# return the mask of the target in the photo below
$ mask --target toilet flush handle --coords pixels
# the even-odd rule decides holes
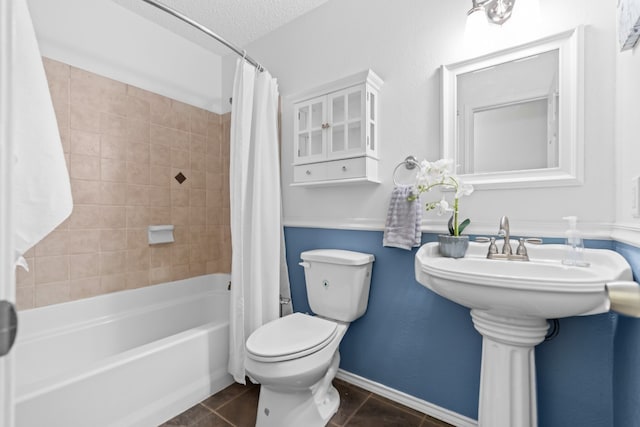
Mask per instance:
[[[304,262],[299,262],[299,265],[303,267],[304,268],[310,268],[310,263],[306,262],[302,261]]]

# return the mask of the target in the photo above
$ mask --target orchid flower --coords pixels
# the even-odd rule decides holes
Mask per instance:
[[[473,193],[474,189],[472,185],[468,184],[461,184],[457,190],[455,196],[456,200],[462,197],[463,196],[467,196]]]
[[[459,207],[459,199],[463,196],[467,196],[473,193],[474,189],[472,185],[463,183],[454,173],[454,162],[450,159],[441,159],[434,162],[423,160],[420,164],[420,170],[417,175],[417,195],[413,194],[408,199],[413,200],[418,199],[419,195],[425,192],[429,192],[432,188],[441,187],[455,191],[453,206],[451,206],[444,196],[439,202],[430,202],[426,204],[426,211],[437,209],[436,213],[440,216],[448,212],[453,212],[452,216],[449,222],[449,230],[451,235],[455,236],[459,236],[467,225],[471,222],[468,218],[460,223],[458,221]]]
[[[443,197],[440,202],[437,203],[437,215],[440,216],[448,212],[452,212],[454,210],[453,209],[449,207],[449,204],[443,196]]]

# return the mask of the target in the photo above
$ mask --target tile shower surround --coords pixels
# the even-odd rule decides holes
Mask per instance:
[[[230,272],[231,257],[228,178],[230,114],[220,115],[49,59],[43,58],[70,176],[74,203],[73,214],[25,255],[31,271],[17,270],[17,306],[24,309],[69,301],[120,290],[144,286],[211,273]],[[175,224],[175,243],[149,246],[147,242],[147,226],[154,224]],[[187,179],[181,185],[173,178],[181,172]]]

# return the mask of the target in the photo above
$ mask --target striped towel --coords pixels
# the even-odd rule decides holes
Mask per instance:
[[[421,243],[421,206],[419,200],[409,201],[408,197],[415,191],[413,185],[396,185],[392,192],[386,221],[383,242],[383,246],[401,248],[401,249],[410,250],[414,247],[419,247]]]

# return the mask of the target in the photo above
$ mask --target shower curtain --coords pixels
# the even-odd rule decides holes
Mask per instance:
[[[230,348],[229,371],[237,382],[245,384],[244,360],[246,339],[258,327],[280,316],[280,296],[288,297],[290,291],[284,255],[278,137],[277,121],[278,117],[278,90],[276,80],[266,71],[259,72],[242,58],[236,64],[231,120],[230,161],[230,195],[232,246],[232,257],[230,319]]]

